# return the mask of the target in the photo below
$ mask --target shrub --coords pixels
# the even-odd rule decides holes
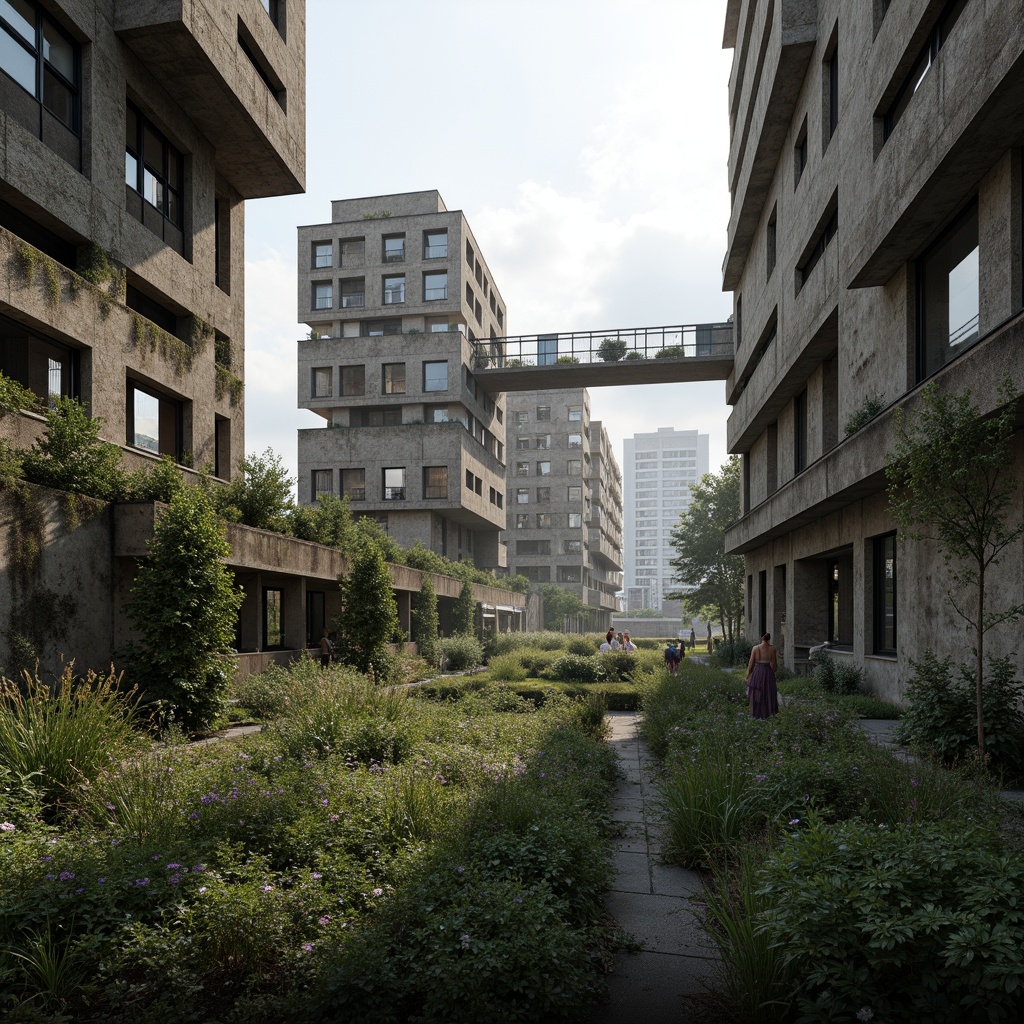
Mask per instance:
[[[604,678],[611,682],[630,681],[641,667],[641,662],[636,653],[632,652],[613,651],[603,653],[600,657],[600,665]]]
[[[474,626],[476,603],[473,593],[472,586],[467,580],[463,580],[459,595],[452,609],[452,631],[457,634],[462,633],[467,634],[472,633]]]
[[[713,656],[716,664],[723,666],[746,666],[752,649],[752,644],[746,638],[738,637],[733,640],[720,642],[714,647]]]
[[[218,510],[226,518],[251,527],[287,533],[289,514],[292,508],[291,492],[294,481],[289,477],[280,457],[269,448],[260,455],[245,456],[240,462],[240,473],[228,486],[217,491]]]
[[[339,577],[339,581],[344,611],[335,621],[335,628],[338,634],[337,647],[343,660],[363,673],[373,671],[378,680],[388,680],[393,661],[388,645],[400,635],[398,612],[393,592],[391,575],[379,550],[368,545],[357,557],[348,575]]]
[[[234,664],[229,652],[235,637],[235,618],[243,597],[223,561],[231,552],[209,496],[203,489],[185,487],[176,493],[167,509],[158,517],[148,554],[139,569],[126,610],[141,635],[141,642],[128,650],[133,678],[138,680],[147,700],[165,702],[171,707],[175,720],[187,730],[202,728],[212,722],[224,707]]]
[[[428,576],[424,576],[416,603],[414,616],[415,626],[415,635],[420,656],[434,669],[438,666],[440,655],[438,613],[436,593],[433,584]]]
[[[566,653],[554,661],[546,670],[544,674],[546,678],[569,682],[580,682],[589,683],[596,682],[603,677],[603,671],[596,657]]]
[[[628,347],[626,342],[618,338],[604,338],[598,349],[598,356],[603,361],[609,362],[621,360],[625,355]]]
[[[1024,973],[1024,914],[1016,897],[1024,881],[1024,860],[998,854],[986,835],[931,823],[889,831],[856,820],[829,827],[813,820],[792,833],[779,853],[767,861],[757,893],[774,905],[765,915],[768,937],[784,951],[784,960],[801,972],[797,1001],[804,1021],[854,1020],[867,1006],[876,1020],[926,1020],[933,1024],[1018,1019],[1024,1007],[1024,990],[1016,982]]]
[[[822,652],[817,655],[814,677],[817,684],[823,692],[844,695],[850,695],[855,694],[859,691],[862,680],[862,672],[856,666],[845,661],[837,659]]]
[[[565,644],[564,649],[569,653],[578,655],[588,657],[594,654],[597,647],[590,638],[579,636],[569,636]]]
[[[976,746],[976,723],[974,677],[972,668],[961,666],[959,679],[953,678],[953,667],[951,658],[938,659],[929,650],[917,661],[910,661],[915,674],[908,681],[905,693],[909,706],[904,713],[896,734],[897,740],[949,763],[970,757]],[[1019,769],[1021,762],[1021,735],[1023,719],[1019,707],[1021,687],[1014,679],[1014,668],[1008,659],[989,657],[988,674],[983,691],[983,707],[986,736],[986,751],[993,767]]]
[[[635,350],[631,350],[625,354],[625,360],[636,360],[644,358],[643,354]]]
[[[527,672],[518,658],[513,655],[506,655],[491,659],[489,666],[491,680],[515,682],[527,679]]]
[[[850,436],[877,416],[885,407],[884,397],[877,393],[866,397],[860,407],[852,413],[845,425],[844,431],[846,438]]]
[[[57,686],[51,687],[25,672],[22,687],[8,679],[0,679],[0,769],[22,780],[31,780],[34,788],[51,804],[57,805],[72,801],[134,743],[133,722],[136,712],[135,694],[119,690],[120,676],[102,676],[90,671],[84,679],[73,676],[73,664],[65,665]]]
[[[276,665],[272,665],[262,672],[249,675],[233,685],[232,690],[239,704],[250,711],[256,718],[266,720],[276,718],[285,711],[292,682],[287,671]]]
[[[443,667],[445,671],[462,671],[473,668],[481,664],[483,660],[483,646],[473,633],[457,633],[450,637],[441,638],[440,647]]]
[[[654,358],[662,358],[681,357],[685,355],[684,346],[667,346],[654,353]]]

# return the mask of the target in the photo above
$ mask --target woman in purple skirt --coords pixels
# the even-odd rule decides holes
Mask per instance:
[[[770,642],[770,633],[764,633],[759,644],[752,649],[747,668],[746,686],[752,717],[759,719],[765,719],[778,713],[778,704],[776,678],[777,664],[777,650]]]

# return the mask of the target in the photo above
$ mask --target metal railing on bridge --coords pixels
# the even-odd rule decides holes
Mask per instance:
[[[733,355],[732,322],[676,326],[538,334],[475,340],[474,369],[507,369],[565,364],[590,364],[668,358],[691,358],[730,359]]]

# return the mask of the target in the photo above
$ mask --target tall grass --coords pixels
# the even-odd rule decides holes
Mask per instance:
[[[85,798],[85,806],[95,822],[139,843],[160,846],[169,846],[182,830],[182,809],[179,797],[174,764],[170,758],[157,752],[127,759],[101,773]]]
[[[722,1007],[731,1020],[747,1024],[768,1024],[785,1019],[798,981],[796,965],[786,962],[783,951],[759,925],[762,912],[773,905],[772,898],[758,895],[757,870],[768,851],[754,845],[739,848],[736,860],[716,867],[706,885],[704,917],[705,928],[721,954],[720,996]]]
[[[71,802],[105,770],[139,742],[133,729],[137,708],[136,693],[120,690],[121,675],[99,675],[91,670],[84,679],[74,677],[73,663],[66,665],[54,688],[25,671],[20,682],[0,678],[0,766],[25,779],[37,773],[35,785],[51,806]]]

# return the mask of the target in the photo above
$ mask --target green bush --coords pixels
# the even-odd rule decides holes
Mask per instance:
[[[470,669],[483,663],[483,646],[473,633],[457,633],[452,636],[441,638],[439,643],[444,671],[462,671]]]
[[[747,640],[741,636],[730,641],[724,641],[715,645],[713,653],[713,663],[726,667],[737,666],[746,667],[753,645]]]
[[[952,658],[938,659],[929,650],[917,661],[910,661],[915,673],[907,683],[905,694],[909,706],[904,713],[896,734],[899,741],[948,763],[971,758],[976,752],[976,701],[973,667],[961,666],[959,679],[954,678]],[[987,754],[993,768],[1019,771],[1022,761],[1021,741],[1024,722],[1020,709],[1021,685],[1014,680],[1014,668],[1008,659],[990,657],[987,661],[988,670],[983,689],[983,707]]]
[[[668,346],[656,351],[653,358],[664,358],[681,357],[685,355],[684,346]]]
[[[565,644],[564,649],[569,653],[586,657],[593,655],[596,651],[598,646],[589,637],[575,636],[570,636]]]
[[[566,653],[559,657],[546,669],[544,674],[546,678],[560,681],[590,683],[596,682],[603,677],[603,671],[596,657]]]
[[[855,665],[822,652],[817,656],[814,677],[817,684],[823,692],[841,695],[850,695],[858,693],[862,682],[862,672]]]
[[[276,718],[286,710],[292,680],[287,670],[271,664],[265,671],[252,674],[233,684],[232,691],[239,704],[250,711],[257,719],[266,720]]]
[[[604,338],[601,343],[598,349],[598,355],[601,360],[607,362],[612,362],[621,360],[625,356],[627,349],[627,344],[624,340],[617,338]]]
[[[518,658],[513,655],[504,655],[492,659],[488,665],[490,678],[495,681],[517,682],[527,679],[527,671]]]
[[[876,393],[866,397],[860,407],[852,413],[845,425],[844,431],[846,438],[850,436],[877,416],[885,407],[884,395]]]
[[[643,664],[637,652],[612,651],[603,653],[599,656],[600,660],[600,667],[603,674],[603,678],[611,682],[630,681],[641,669]]]
[[[904,712],[902,707],[889,701],[862,694],[853,694],[836,698],[842,706],[852,710],[861,718],[885,720],[899,720]]]
[[[999,854],[986,835],[931,823],[890,831],[854,820],[829,827],[813,820],[800,823],[761,874],[758,893],[773,905],[764,915],[766,934],[783,950],[785,960],[799,971],[798,1007],[803,1021],[865,1020],[865,1007],[875,1020],[915,1020],[938,1024],[1019,1019],[1024,1009],[1024,988],[1017,982],[1024,974],[1024,913],[1017,895],[1024,884],[1024,860]]]

